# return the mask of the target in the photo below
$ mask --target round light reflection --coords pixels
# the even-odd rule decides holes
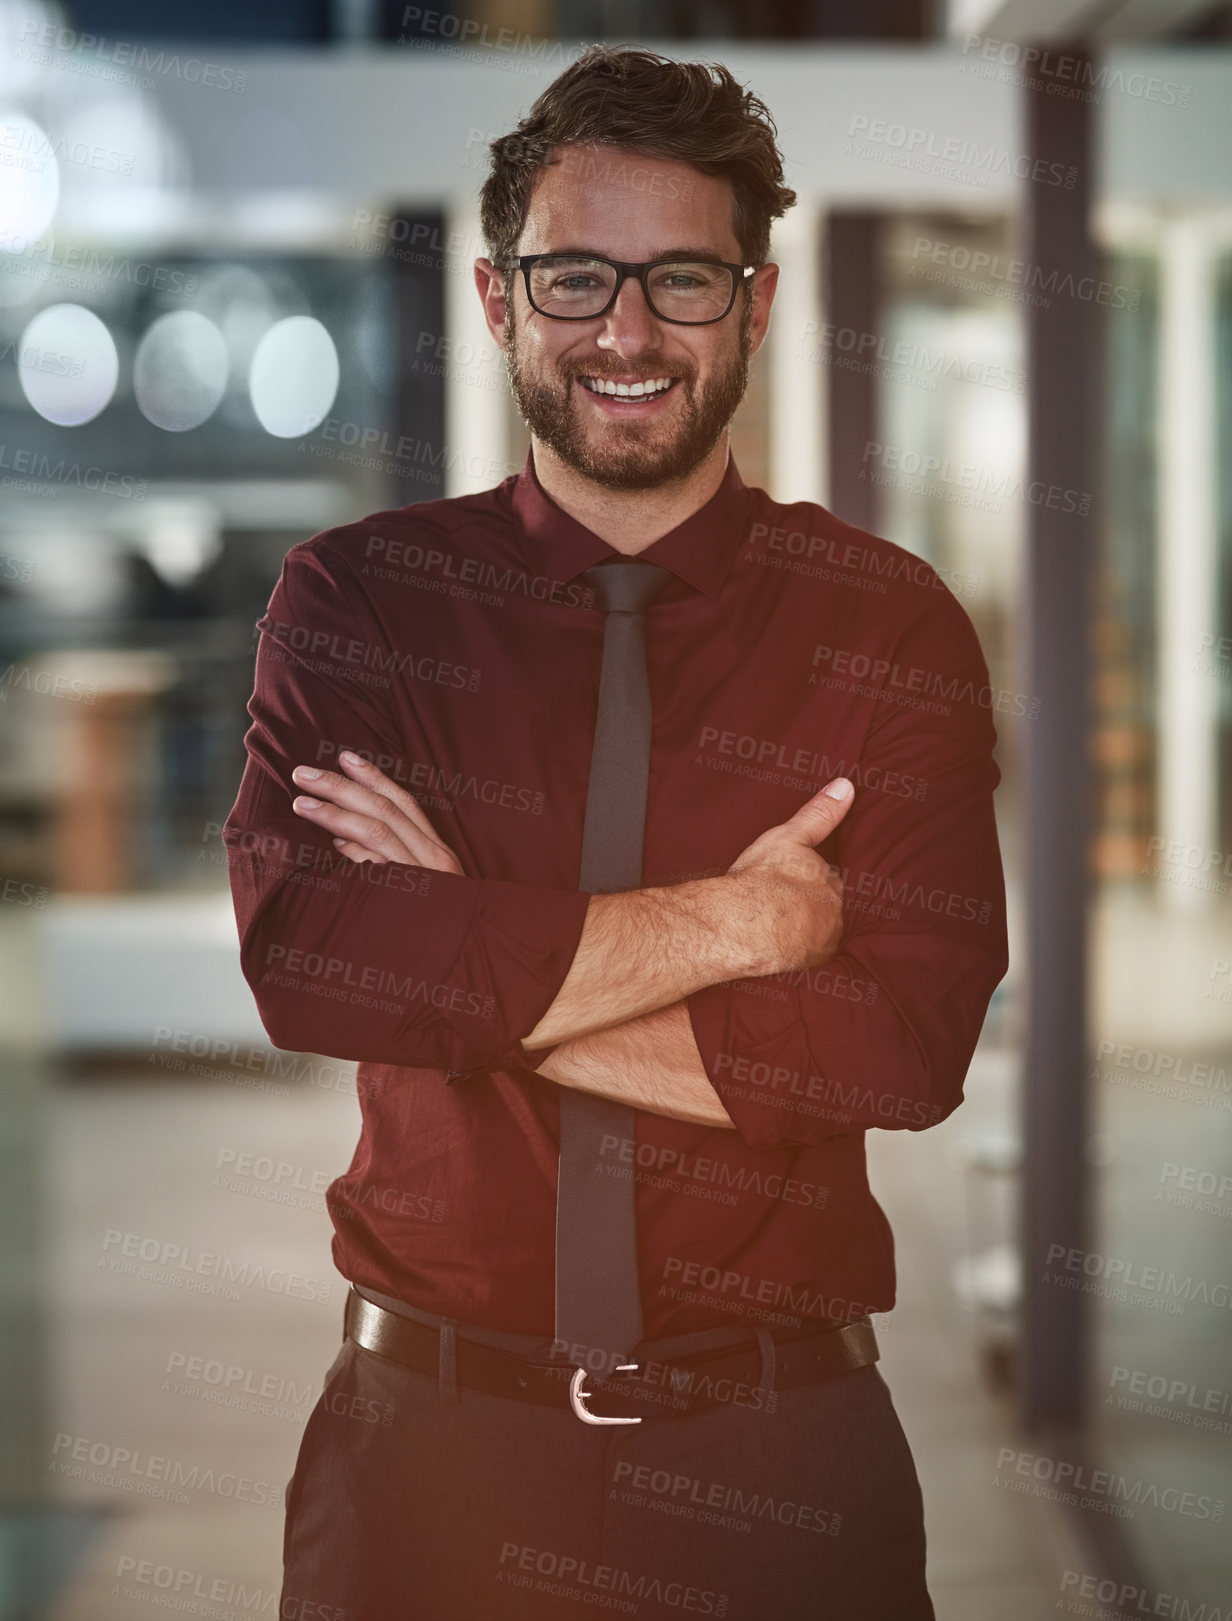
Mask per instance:
[[[274,324],[263,336],[254,352],[249,375],[249,391],[253,409],[262,426],[273,436],[286,438],[297,437],[312,431],[323,420],[335,398],[340,377],[340,367],[336,348],[326,328],[312,316],[291,316]]]
[[[45,419],[60,426],[77,426],[92,420],[105,408],[115,392],[119,367],[117,348],[104,322],[91,311],[77,304],[58,304],[47,307],[34,316],[21,335],[18,356],[18,375],[21,388],[32,407]]]
[[[226,389],[228,370],[227,344],[217,326],[197,311],[176,311],[156,319],[140,341],[134,361],[134,392],[140,412],[154,425],[170,432],[182,432],[202,425],[217,408]]]
[[[0,234],[0,249],[19,252],[32,239],[40,237],[52,222],[60,197],[60,178],[59,165],[49,137],[35,121],[23,113],[10,109],[0,112]]]

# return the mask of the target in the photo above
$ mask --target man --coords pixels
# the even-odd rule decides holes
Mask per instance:
[[[865,1128],[925,1129],[953,1111],[1006,948],[986,670],[969,619],[926,564],[806,503],[785,507],[743,484],[728,452],[728,426],[767,328],[778,268],[768,262],[769,223],[791,205],[767,110],[721,69],[596,46],[548,87],[514,134],[494,143],[475,281],[533,443],[523,471],[488,493],[383,512],[292,548],[264,621],[244,781],[227,829],[245,972],[276,1044],[357,1060],[364,1129],[350,1169],[329,1190],[336,1265],[353,1283],[344,1342],[308,1425],[288,1497],[284,1617],[474,1621],[616,1613],[893,1621],[929,1617],[920,1493],[866,1319],[894,1304],[893,1239],[864,1175]],[[582,883],[624,841],[632,878]],[[633,1313],[608,1331],[596,1318],[633,1289]],[[620,605],[616,580],[650,582],[644,602]]]

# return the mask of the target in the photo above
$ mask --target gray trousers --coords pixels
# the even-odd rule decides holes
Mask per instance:
[[[887,1387],[874,1365],[759,1400],[612,1428],[585,1426],[569,1411],[524,1403],[456,1386],[446,1354],[439,1380],[406,1368],[346,1340],[307,1424],[287,1501],[281,1621],[557,1621],[567,1617],[634,1616],[650,1621],[701,1615],[755,1621],[934,1621],[924,1577],[925,1551],[921,1497],[914,1466]]]

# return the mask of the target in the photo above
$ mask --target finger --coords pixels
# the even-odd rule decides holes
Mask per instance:
[[[407,864],[431,866],[436,864],[437,850],[421,835],[415,834],[421,848],[414,849],[400,838],[397,832],[384,820],[307,796],[297,796],[291,804],[295,813],[335,836],[345,838],[362,846],[365,850],[379,854],[387,860]]]
[[[393,856],[394,859],[430,864],[421,858],[430,852],[446,850],[431,832],[425,832],[400,809],[389,797],[339,774],[299,765],[292,773],[293,780],[308,791],[306,798],[319,800],[345,811],[351,811],[387,825],[404,848],[413,853],[408,856]],[[350,835],[356,832],[354,824],[334,829],[327,820],[320,825],[331,826],[331,830]],[[387,849],[388,841],[383,838],[379,847],[384,853]]]
[[[354,862],[359,863],[388,864],[385,857],[356,842],[335,836],[333,843],[340,853]]]
[[[835,779],[809,800],[781,827],[780,831],[798,842],[812,846],[823,842],[843,820],[854,801],[854,787],[847,778]]]
[[[388,777],[362,756],[350,750],[342,750],[339,755],[339,763],[351,779],[391,800],[424,834],[443,847],[444,843],[412,794]]]

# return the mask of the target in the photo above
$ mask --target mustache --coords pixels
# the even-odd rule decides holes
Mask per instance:
[[[628,365],[616,368],[605,363],[593,364],[570,363],[561,367],[562,375],[571,379],[585,376],[603,379],[645,381],[666,376],[674,380],[691,380],[695,375],[694,370],[686,371],[666,366],[641,370]]]

